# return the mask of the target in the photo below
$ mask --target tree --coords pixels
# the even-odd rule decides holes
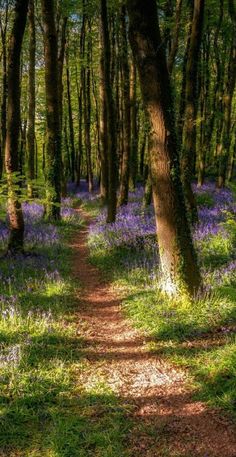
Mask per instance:
[[[28,7],[28,0],[16,0],[14,12],[14,20],[9,44],[8,63],[8,93],[7,116],[7,128],[5,154],[5,163],[8,185],[8,211],[10,227],[10,236],[8,244],[8,251],[11,255],[23,251],[24,233],[24,222],[21,204],[19,198],[18,187],[19,189],[19,164],[18,147],[20,124],[20,62],[22,46],[26,23]]]
[[[123,105],[123,151],[121,171],[120,184],[120,193],[119,204],[123,205],[128,203],[129,179],[130,175],[131,135],[131,128],[130,95],[130,74],[128,56],[127,32],[126,29],[126,11],[125,6],[122,6],[121,11],[121,40],[122,38],[121,46],[121,77]]]
[[[36,42],[35,21],[34,4],[34,0],[29,0],[29,32],[30,36],[29,45],[29,78],[28,91],[29,95],[28,118],[27,145],[28,153],[28,176],[29,180],[28,185],[28,194],[31,199],[33,196],[33,181],[35,178],[35,66],[36,60],[35,56],[36,50]]]
[[[46,129],[46,184],[47,188],[46,193],[46,215],[48,219],[55,220],[60,219],[61,185],[61,143],[60,120],[59,106],[58,87],[58,49],[57,36],[55,24],[55,20],[54,1],[41,0],[43,25],[44,29],[44,43],[45,65],[46,108],[46,118],[47,122]]]
[[[107,8],[106,0],[101,0],[101,35],[102,47],[104,51],[104,63],[103,68],[104,74],[103,76],[105,92],[105,98],[107,114],[107,147],[108,169],[108,205],[107,222],[109,223],[114,222],[116,217],[117,195],[116,190],[117,184],[116,141],[116,125],[115,114],[110,71],[110,41],[108,25]]]
[[[203,24],[204,10],[204,6],[205,0],[194,0],[194,4],[192,24],[190,39],[188,50],[186,70],[185,115],[183,133],[182,168],[182,179],[187,206],[192,224],[198,220],[197,209],[195,200],[191,185],[196,157],[196,123],[197,111],[198,93],[197,88],[198,66],[198,62],[201,40]]]
[[[163,276],[163,288],[169,293],[177,293],[184,290],[191,295],[195,294],[200,287],[201,279],[194,248],[189,227],[180,176],[179,154],[175,123],[172,95],[166,59],[163,51],[155,0],[151,0],[147,3],[140,0],[127,0],[127,5],[130,23],[129,35],[132,49],[139,73],[140,82],[143,99],[149,116],[152,136],[152,141],[150,153],[150,163],[153,192],[160,260]]]

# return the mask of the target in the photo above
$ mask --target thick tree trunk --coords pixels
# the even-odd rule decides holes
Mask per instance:
[[[116,146],[116,123],[114,103],[110,75],[110,41],[108,28],[107,9],[107,5],[106,0],[101,0],[101,15],[102,35],[101,33],[102,41],[102,45],[104,52],[104,73],[105,95],[108,122],[107,127],[107,134],[108,142],[107,140],[108,162],[108,205],[107,222],[110,223],[114,222],[116,218],[117,194],[117,169]]]
[[[8,211],[10,226],[10,236],[8,244],[8,251],[12,254],[23,251],[24,231],[24,223],[22,209],[15,186],[17,184],[17,172],[19,172],[19,159],[18,155],[20,123],[20,61],[22,45],[26,22],[28,6],[28,0],[17,0],[15,4],[14,19],[12,31],[9,44],[8,67],[8,94],[7,117],[7,128],[5,154],[5,165],[7,174],[8,186]]]
[[[185,96],[186,100],[184,128],[184,137],[182,153],[182,179],[187,206],[192,224],[198,220],[197,207],[191,185],[196,158],[196,128],[197,106],[198,98],[197,87],[198,65],[199,55],[203,25],[204,9],[204,4],[205,0],[194,0],[194,5],[192,25],[191,34],[188,52],[186,72],[186,89]]]
[[[122,94],[124,110],[123,129],[124,136],[123,143],[124,148],[123,151],[121,172],[120,185],[120,190],[119,205],[125,205],[128,203],[129,181],[130,174],[131,144],[131,134],[130,91],[130,75],[128,57],[127,31],[126,28],[126,8],[122,5],[121,12],[121,54]]]
[[[186,210],[180,176],[178,144],[174,119],[173,100],[172,101],[170,82],[166,60],[163,50],[158,21],[156,1],[151,0],[147,3],[140,0],[127,0],[130,23],[130,39],[133,52],[137,64],[143,98],[150,119],[152,139],[150,161],[154,203],[157,226],[157,233],[161,265],[163,276],[163,288],[170,294],[186,292],[193,296],[200,287],[201,280],[195,252],[192,241]]]
[[[35,178],[35,63],[36,59],[35,55],[36,51],[36,44],[35,21],[34,0],[29,0],[29,35],[30,39],[29,46],[29,80],[28,91],[29,95],[28,118],[27,145],[28,159],[28,194],[29,198],[33,198],[34,192],[33,185],[33,181]]]
[[[47,201],[46,206],[46,218],[56,220],[60,219],[61,187],[61,142],[60,119],[58,91],[58,50],[57,35],[55,25],[55,20],[54,1],[41,0],[43,25],[44,29],[45,73],[46,97],[46,117],[47,121],[46,132],[46,187],[47,185],[46,194]]]

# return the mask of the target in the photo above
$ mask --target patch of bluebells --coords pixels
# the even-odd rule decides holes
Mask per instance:
[[[223,237],[227,236],[226,231],[223,226],[222,223],[226,221],[227,215],[230,213],[235,214],[236,207],[232,193],[229,189],[225,189],[217,190],[214,183],[209,183],[204,184],[200,189],[194,183],[193,189],[196,195],[202,195],[206,194],[212,198],[213,205],[209,207],[210,206],[204,205],[200,205],[198,209],[199,222],[194,228],[193,233],[193,237],[195,241],[199,241],[203,240],[208,237],[216,235],[220,233]]]
[[[2,258],[0,268],[0,281],[1,285],[0,306],[0,317],[5,320],[17,316],[19,308],[18,304],[22,297],[26,297],[34,293],[45,289],[45,284],[55,282],[61,282],[61,277],[56,265],[56,260],[50,259],[47,253],[43,254],[39,252],[35,253],[29,249],[36,247],[38,248],[48,246],[59,248],[59,235],[58,228],[51,224],[47,224],[43,221],[44,211],[43,205],[36,203],[23,203],[23,208],[25,224],[25,242],[27,254],[20,254],[14,258],[14,262],[5,257]],[[70,207],[72,200],[69,198],[63,200],[62,209],[62,219],[67,220],[77,217],[76,211]],[[0,221],[0,245],[3,250],[6,248],[9,233],[7,221]]]
[[[58,229],[52,224],[45,224],[43,219],[44,215],[44,208],[42,204],[31,202],[24,202],[22,206],[24,216],[25,228],[25,244],[28,250],[29,249],[42,246],[52,246],[59,243],[59,238]],[[78,220],[78,216],[75,210],[71,207],[72,203],[72,198],[67,198],[62,200],[61,215],[63,220],[72,222]],[[0,247],[5,250],[9,236],[8,220],[4,221],[0,221]]]
[[[104,209],[90,226],[90,246],[92,250],[106,249],[126,248],[126,253],[123,265],[127,272],[142,269],[147,272],[149,280],[154,281],[158,281],[159,273],[159,260],[157,252],[156,233],[154,210],[152,205],[147,209],[142,206],[143,188],[139,187],[135,192],[131,192],[128,205],[118,208],[116,222],[112,224],[106,224],[106,213]],[[232,219],[236,219],[236,206],[232,192],[228,189],[216,190],[214,183],[206,183],[200,188],[193,184],[193,189],[197,196],[204,196],[208,197],[208,204],[200,204],[198,209],[199,221],[193,229],[193,238],[197,249],[201,254],[202,243],[209,243],[209,250],[211,239],[217,236],[227,239],[230,235],[225,225],[229,215]],[[203,258],[202,270],[206,281],[206,287],[210,288],[214,284],[224,284],[228,282],[236,280],[236,259],[236,248],[231,254],[231,258],[228,259],[228,263],[220,267],[211,268],[206,271]]]

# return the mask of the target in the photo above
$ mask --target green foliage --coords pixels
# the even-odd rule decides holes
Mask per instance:
[[[214,406],[220,406],[236,417],[236,400],[235,396],[236,362],[235,358],[236,342],[235,338],[236,314],[236,293],[232,283],[232,272],[230,286],[225,278],[225,286],[219,286],[217,278],[213,280],[214,286],[213,290],[192,301],[186,298],[169,298],[160,291],[157,278],[150,279],[146,269],[141,267],[125,268],[125,262],[130,254],[128,250],[122,247],[110,250],[105,250],[101,242],[99,249],[91,251],[91,260],[104,271],[123,297],[123,309],[125,313],[135,326],[151,337],[147,345],[147,349],[175,364],[189,369],[191,376],[191,383],[195,386],[196,398],[203,400]],[[230,261],[236,245],[235,235],[236,231],[235,220],[229,214],[222,226],[228,235],[226,237],[222,232],[201,241],[201,260],[205,265],[218,266]],[[209,201],[209,207],[213,203],[204,194],[204,204]],[[204,280],[208,284],[209,278],[205,275]]]
[[[206,192],[202,192],[204,193],[196,194],[195,196],[197,205],[200,206],[204,206],[209,208],[213,206],[214,205],[214,201],[212,196],[208,193]]]
[[[87,346],[78,332],[78,299],[75,294],[80,286],[71,276],[72,252],[64,242],[75,233],[75,226],[69,221],[56,224],[61,234],[61,245],[38,249],[35,259],[48,259],[49,264],[56,263],[57,271],[50,276],[43,267],[36,268],[30,257],[15,263],[13,279],[5,284],[1,283],[0,318],[0,387],[1,391],[0,402],[0,451],[3,455],[25,457],[87,457],[97,455],[104,457],[117,457],[124,455],[123,446],[124,437],[127,431],[126,405],[117,399],[99,372],[94,373],[93,385],[84,385],[80,378],[91,369],[87,356]],[[11,259],[5,257],[1,262],[1,273],[5,277],[11,269]],[[8,306],[9,297],[16,297],[16,302]]]

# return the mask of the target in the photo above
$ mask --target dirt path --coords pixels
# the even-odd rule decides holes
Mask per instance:
[[[176,370],[165,361],[149,353],[146,348],[147,339],[136,330],[132,328],[130,324],[121,314],[120,303],[115,294],[104,281],[99,271],[89,263],[88,256],[87,240],[89,219],[88,215],[81,213],[87,224],[78,234],[72,244],[75,252],[74,261],[74,273],[82,285],[82,293],[80,297],[79,317],[80,322],[84,323],[82,336],[86,338],[86,352],[90,367],[86,376],[82,381],[84,385],[93,383],[93,378],[99,371],[115,393],[130,406],[133,424],[127,444],[127,455],[131,456],[160,457],[236,457],[236,428],[220,416],[216,411],[208,410],[202,402],[194,402],[191,397],[191,393],[186,387],[184,372]]]

